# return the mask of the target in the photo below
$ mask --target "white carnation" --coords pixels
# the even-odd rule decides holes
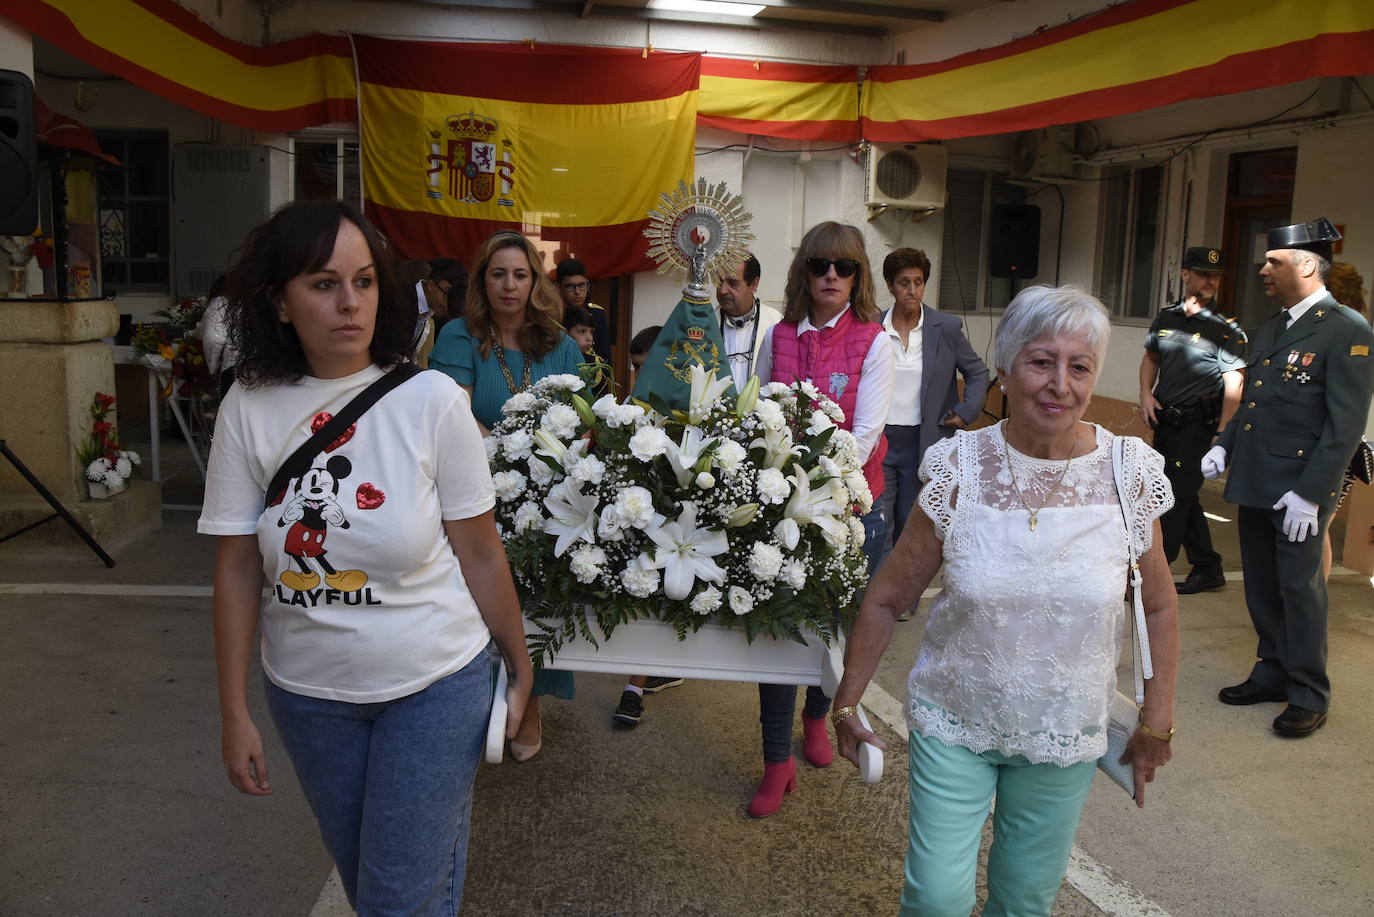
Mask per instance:
[[[490,464],[495,461],[499,453],[500,447],[500,442],[496,437],[488,435],[482,438],[483,445],[487,461]]]
[[[614,506],[623,526],[644,529],[652,523],[655,515],[651,493],[645,488],[638,486],[630,486],[620,491],[616,496]]]
[[[544,461],[537,457],[531,456],[528,461],[529,477],[535,484],[541,487],[548,485],[553,479],[555,474],[553,469]]]
[[[541,421],[541,427],[557,438],[564,440],[569,439],[576,433],[579,418],[575,410],[570,406],[563,404],[554,404],[548,408]]]
[[[786,425],[786,419],[781,406],[773,401],[760,400],[756,405],[753,412],[765,429],[774,430],[782,430]]]
[[[695,595],[690,604],[691,610],[700,615],[707,615],[719,608],[723,600],[723,594],[714,586],[709,586]]]
[[[791,389],[787,383],[774,381],[767,383],[761,386],[759,394],[761,399],[773,399],[782,396],[790,395]]]
[[[813,401],[819,401],[824,397],[818,388],[811,381],[802,380],[798,385],[799,391]]]
[[[754,599],[748,591],[738,586],[730,586],[728,592],[729,606],[735,615],[742,615],[751,611],[754,605]]]
[[[619,541],[623,539],[624,523],[616,507],[614,505],[603,508],[597,526],[597,537],[604,541]]]
[[[820,526],[827,545],[834,551],[839,552],[846,549],[849,538],[849,526],[831,517],[828,524]]]
[[[844,422],[845,418],[844,412],[837,403],[827,398],[823,398],[817,403],[821,410],[832,420],[837,424]]]
[[[568,470],[569,477],[580,483],[601,484],[605,471],[605,464],[597,457],[593,455],[586,455],[574,462]]]
[[[800,539],[800,525],[794,518],[786,517],[778,522],[775,526],[773,532],[778,541],[790,551],[795,549]]]
[[[845,474],[844,480],[851,499],[859,508],[862,513],[866,513],[871,510],[873,502],[871,491],[866,478],[861,471],[852,471]]]
[[[748,567],[751,573],[755,578],[765,582],[770,582],[777,577],[781,569],[784,557],[778,548],[765,542],[755,542],[752,546],[748,562]]]
[[[529,411],[534,405],[537,399],[530,391],[522,391],[511,396],[504,404],[501,409],[504,416]]]
[[[605,394],[596,400],[591,406],[593,412],[598,418],[607,419],[617,406],[617,402],[614,396],[610,394]]]
[[[722,438],[718,443],[715,454],[715,463],[729,475],[738,470],[741,463],[747,458],[747,452],[743,446],[733,440]]]
[[[637,430],[629,440],[629,449],[635,458],[643,462],[648,462],[654,458],[665,454],[669,441],[667,434],[661,428],[654,426],[646,426]]]
[[[606,419],[607,424],[612,428],[617,428],[625,426],[634,426],[640,424],[647,416],[643,408],[635,404],[618,404],[611,410]]]
[[[578,374],[556,374],[542,378],[540,382],[547,390],[563,390],[575,392],[585,389],[585,384]]]
[[[794,559],[788,559],[782,566],[780,573],[782,579],[795,591],[801,591],[806,583],[807,578],[805,565],[802,561]]]
[[[835,458],[837,462],[854,465],[858,463],[858,443],[851,431],[838,429],[832,436],[828,443],[829,451]]]
[[[544,521],[543,513],[535,502],[526,500],[516,511],[513,522],[514,528],[517,533],[527,531],[531,529],[542,529]]]
[[[527,481],[526,477],[518,471],[512,470],[503,470],[491,475],[497,498],[504,502],[512,501],[520,497],[524,492]]]
[[[593,545],[582,545],[570,552],[570,569],[579,582],[586,584],[593,583],[601,573],[606,559],[605,551],[601,548]]]
[[[760,502],[767,504],[782,504],[790,494],[790,486],[782,471],[774,468],[766,468],[759,472],[757,480],[757,489]]]
[[[501,450],[508,460],[515,461],[522,460],[530,456],[533,448],[533,436],[528,430],[518,429],[504,435],[500,439]]]
[[[626,590],[631,595],[638,598],[644,598],[658,591],[660,578],[659,571],[654,565],[653,559],[647,554],[641,553],[627,565],[621,575],[621,581]]]
[[[807,435],[817,435],[834,426],[833,420],[820,410],[814,410],[810,417],[810,424],[806,429]]]

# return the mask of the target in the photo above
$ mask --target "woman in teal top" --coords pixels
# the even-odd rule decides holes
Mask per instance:
[[[429,359],[429,367],[446,373],[470,393],[473,413],[486,434],[501,420],[501,406],[514,394],[531,386],[536,380],[560,373],[577,374],[583,355],[561,326],[561,301],[541,268],[541,255],[521,233],[503,230],[490,236],[478,249],[466,299],[464,317],[451,320],[440,331]],[[536,755],[542,746],[538,695],[549,694],[566,699],[574,698],[573,675],[569,672],[539,669],[536,674],[533,691],[518,732],[511,742],[512,758],[522,762]]]

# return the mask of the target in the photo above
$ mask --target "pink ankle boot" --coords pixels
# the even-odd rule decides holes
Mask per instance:
[[[752,817],[760,818],[774,814],[780,808],[783,796],[794,792],[797,788],[795,760],[791,756],[784,762],[765,762],[763,778],[747,810]]]
[[[803,714],[802,719],[804,734],[804,752],[807,759],[814,767],[829,767],[833,761],[834,752],[827,729],[825,718],[813,719]]]

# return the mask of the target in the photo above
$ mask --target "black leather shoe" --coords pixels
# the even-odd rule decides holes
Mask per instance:
[[[1310,735],[1324,724],[1329,716],[1325,713],[1318,712],[1290,704],[1273,722],[1272,726],[1275,732],[1281,735],[1291,737],[1305,737]]]
[[[1183,582],[1176,584],[1177,593],[1182,595],[1193,594],[1203,591],[1209,591],[1219,589],[1226,585],[1225,576],[1220,572],[1206,572],[1194,567]]]
[[[1286,694],[1266,688],[1249,679],[1241,684],[1220,689],[1218,696],[1221,702],[1231,705],[1250,705],[1267,702],[1282,702],[1287,700]]]

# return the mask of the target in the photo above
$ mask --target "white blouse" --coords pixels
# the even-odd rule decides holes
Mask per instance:
[[[1113,477],[1110,432],[1095,425],[1095,449],[1073,461],[1058,487],[1064,461],[1035,459],[1007,447],[1002,423],[937,442],[927,451],[920,471],[925,484],[918,499],[944,545],[943,591],[937,596],[909,681],[908,725],[923,735],[979,753],[989,750],[1062,765],[1098,759],[1106,751],[1106,726],[1126,611],[1124,596],[1128,571],[1126,528]],[[1152,543],[1152,523],[1174,504],[1161,456],[1138,438],[1126,437],[1122,454],[1127,493],[1140,495],[1126,511],[1143,551]],[[1011,462],[1025,503],[1040,508],[1034,531],[1007,464]]]

